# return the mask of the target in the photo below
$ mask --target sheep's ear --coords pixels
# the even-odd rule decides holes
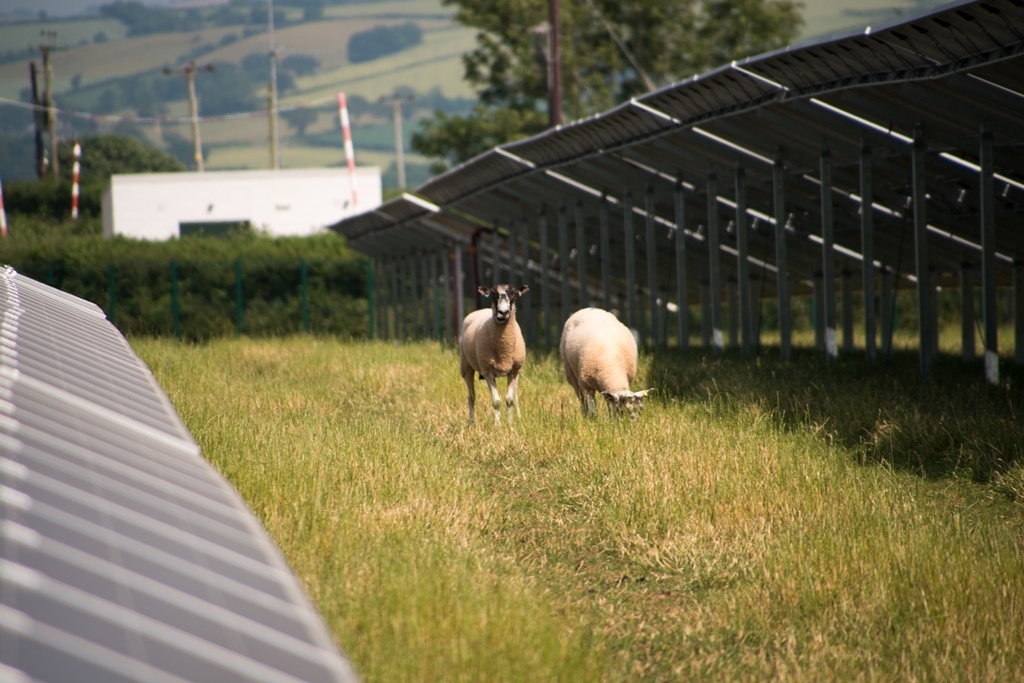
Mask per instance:
[[[478,292],[486,298],[489,298],[491,294],[490,288],[483,286],[478,286]]]
[[[615,394],[607,391],[602,391],[601,396],[611,403],[616,404],[618,400]]]
[[[650,394],[655,392],[657,390],[654,388],[650,388],[636,393],[637,398],[644,398]]]
[[[518,297],[523,295],[530,290],[528,285],[524,285],[519,287],[515,291],[515,296]]]

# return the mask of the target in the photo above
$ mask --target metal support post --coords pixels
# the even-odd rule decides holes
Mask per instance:
[[[791,357],[792,322],[786,248],[786,225],[788,217],[784,201],[784,167],[781,149],[777,149],[773,169],[773,197],[775,225],[778,308],[780,335],[780,358],[787,362]]]
[[[434,339],[433,329],[432,302],[433,299],[431,287],[431,272],[433,268],[433,254],[428,252],[420,255],[423,284],[422,290],[424,319],[423,317],[423,339],[428,340]]]
[[[843,330],[842,348],[844,353],[850,355],[853,351],[854,346],[853,285],[853,273],[846,268],[842,268],[841,275],[842,330]]]
[[[456,339],[455,320],[456,315],[453,303],[453,297],[455,262],[454,243],[449,243],[442,254],[443,288],[443,325],[445,341],[450,344],[454,344]]]
[[[981,129],[980,156],[980,205],[982,256],[982,280],[983,304],[982,315],[984,323],[984,356],[985,376],[987,383],[995,385],[999,383],[998,340],[998,328],[996,298],[995,265],[995,231],[994,208],[995,202],[994,179],[994,145],[992,133],[984,125]]]
[[[720,240],[718,225],[717,192],[716,172],[712,169],[708,174],[707,189],[707,240],[709,252],[710,296],[712,335],[715,355],[719,355],[723,351],[724,343],[722,325],[721,295]]]
[[[624,194],[623,203],[626,277],[627,281],[627,324],[630,329],[635,330],[639,328],[639,317],[636,300],[635,261],[635,243],[633,217],[632,196],[631,191],[627,189]]]
[[[589,295],[587,287],[587,259],[589,246],[587,242],[584,217],[583,204],[581,200],[577,200],[575,207],[575,225],[576,231],[577,269],[579,284],[579,305],[580,309],[589,307]]]
[[[402,259],[401,264],[401,289],[402,309],[401,313],[402,333],[402,342],[408,342],[410,338],[409,319],[409,260],[407,257]]]
[[[400,320],[398,299],[399,291],[399,262],[394,256],[390,260],[391,283],[390,290],[390,307],[391,309],[389,338],[393,341],[399,341],[400,335],[399,318]]]
[[[736,348],[739,344],[739,327],[738,302],[738,284],[735,277],[727,276],[726,281],[727,317],[728,343],[730,348]]]
[[[438,261],[442,259],[442,268],[443,266],[443,252],[431,253],[431,266],[430,271],[432,286],[432,292],[434,328],[434,338],[438,341],[443,343],[444,339],[442,332],[442,315],[441,300],[439,284]]]
[[[418,259],[416,255],[411,255],[408,260],[409,272],[408,283],[412,318],[411,323],[411,337],[413,341],[419,340],[420,336],[419,313],[419,300],[417,283]]]
[[[915,272],[917,279],[920,374],[925,380],[931,377],[933,340],[931,299],[934,295],[929,269],[929,257],[927,229],[925,166],[926,143],[922,130],[919,128],[914,130],[914,139],[912,151],[912,190],[913,224],[915,247]]]
[[[558,218],[559,258],[559,266],[561,281],[561,324],[558,330],[558,336],[560,337],[564,324],[568,318],[571,307],[571,301],[569,275],[569,257],[566,208],[563,203],[559,209]]]
[[[685,201],[681,179],[678,179],[674,189],[675,219],[675,231],[674,235],[676,260],[676,293],[678,310],[677,315],[677,342],[680,350],[689,350],[689,307],[688,302],[686,256],[686,236],[684,231],[685,219]]]
[[[703,348],[711,347],[712,329],[711,300],[709,278],[702,277],[700,281],[701,330],[701,341]]]
[[[494,222],[492,236],[492,285],[496,286],[501,282],[500,277],[500,265],[501,261],[500,248],[500,241],[497,222]]]
[[[532,282],[531,272],[529,267],[530,261],[528,226],[527,218],[524,213],[520,224],[521,228],[520,232],[521,246],[522,270],[523,275],[522,280],[523,285],[530,286]],[[535,323],[532,304],[533,296],[527,296],[522,299],[524,317],[523,328],[527,341],[532,345],[535,341]]]
[[[812,319],[814,326],[814,342],[816,350],[825,350],[825,332],[826,334],[823,288],[823,274],[819,271],[815,271],[813,275],[813,295],[810,303]]]
[[[930,271],[930,293],[929,322],[932,357],[934,358],[938,356],[939,346],[938,309],[939,273],[936,271]]]
[[[543,209],[539,216],[538,225],[540,236],[540,254],[541,278],[543,339],[546,346],[551,346],[551,328],[552,322],[551,313],[549,265],[550,261],[548,245],[548,235],[546,214]]]
[[[973,265],[969,262],[965,261],[960,264],[959,278],[960,290],[961,334],[961,355],[963,360],[968,361],[973,360],[976,356],[975,331],[974,286],[974,280]]]
[[[835,360],[838,356],[837,324],[835,286],[835,281],[833,200],[832,195],[832,166],[830,150],[826,148],[821,150],[820,165],[820,195],[822,230],[822,289],[820,294],[823,298],[823,302],[826,358],[830,361]]]
[[[376,300],[376,295],[374,283],[374,265],[372,259],[367,259],[367,276],[368,318],[368,336],[371,341],[375,339],[376,335],[375,325],[376,323],[376,312],[375,308]]]
[[[876,356],[876,334],[873,245],[874,241],[873,214],[872,160],[870,144],[862,143],[860,155],[861,235],[864,304],[865,352],[868,362],[874,363]]]
[[[461,341],[462,327],[463,321],[465,317],[465,301],[463,277],[463,267],[462,250],[461,245],[457,242],[453,244],[455,257],[454,261],[453,286],[454,310],[456,317],[454,328],[454,338],[457,345]]]
[[[1018,366],[1024,365],[1024,257],[1018,254],[1014,257],[1013,284],[1014,318],[1014,340],[1015,344],[1014,363]]]
[[[611,297],[611,253],[609,243],[609,213],[607,196],[602,194],[599,209],[600,246],[601,250],[603,296],[604,310],[611,310],[612,306]]]
[[[749,230],[747,225],[746,206],[746,187],[745,170],[742,165],[738,164],[736,170],[736,205],[735,224],[737,240],[737,258],[738,302],[740,326],[740,345],[742,356],[749,356],[753,350],[753,338],[754,334],[751,304],[749,261]],[[730,299],[730,305],[735,306],[735,299]]]
[[[652,183],[648,183],[646,189],[645,204],[646,214],[646,227],[647,281],[649,297],[650,330],[650,347],[659,346],[661,337],[658,318],[658,291],[657,268],[655,207],[654,188]]]
[[[891,358],[892,348],[892,338],[894,331],[894,311],[895,277],[893,271],[886,266],[881,273],[880,303],[879,307],[881,340],[881,355],[886,358]]]

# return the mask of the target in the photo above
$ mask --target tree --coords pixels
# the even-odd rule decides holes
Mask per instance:
[[[297,132],[298,136],[304,136],[307,127],[315,122],[318,117],[318,113],[314,110],[302,108],[283,112],[282,116]]]
[[[644,92],[726,63],[786,45],[796,37],[802,24],[798,0],[584,0],[561,3],[561,46],[564,117],[574,120],[603,111]],[[424,121],[412,144],[414,150],[456,165],[491,146],[537,133],[547,125],[547,71],[545,49],[548,12],[547,0],[443,0],[447,5],[456,5],[455,20],[478,30],[476,48],[463,56],[465,79],[476,89],[482,105],[466,116],[445,116],[436,111],[434,118]],[[513,114],[498,114],[505,109]]]
[[[81,174],[83,178],[100,179],[107,180],[112,174],[185,171],[185,166],[172,156],[133,137],[113,134],[104,134],[82,140]],[[71,158],[73,142],[61,141],[58,145],[58,152],[61,159],[66,160]],[[71,163],[61,163],[61,176],[71,177]]]
[[[315,57],[299,54],[285,56],[280,62],[280,66],[283,70],[291,72],[300,77],[313,74],[320,67],[320,62]]]

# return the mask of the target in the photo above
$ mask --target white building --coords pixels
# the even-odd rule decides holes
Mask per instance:
[[[241,223],[246,223],[273,236],[308,235],[342,219],[379,206],[382,200],[380,169],[375,167],[359,167],[355,173],[356,206],[352,204],[350,175],[347,169],[307,169],[165,173],[151,174],[112,175],[110,186],[104,192],[102,205],[104,237],[119,235],[152,240],[163,240],[201,230],[207,234],[216,234]]]

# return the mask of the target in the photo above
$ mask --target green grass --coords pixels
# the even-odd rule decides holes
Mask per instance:
[[[341,646],[366,681],[821,680],[1021,680],[1024,675],[1024,552],[1022,376],[1018,370],[998,388],[986,389],[976,368],[941,358],[932,384],[920,383],[912,352],[871,370],[855,357],[828,368],[816,352],[798,349],[796,362],[781,365],[770,350],[754,359],[703,354],[643,356],[636,386],[656,386],[659,392],[636,423],[584,419],[552,353],[531,352],[521,384],[522,420],[495,428],[479,383],[477,425],[466,427],[465,387],[457,373],[457,353],[434,344],[344,343],[322,337],[262,341],[229,339],[191,347],[149,338],[133,340],[209,458],[239,490],[281,547]]]

